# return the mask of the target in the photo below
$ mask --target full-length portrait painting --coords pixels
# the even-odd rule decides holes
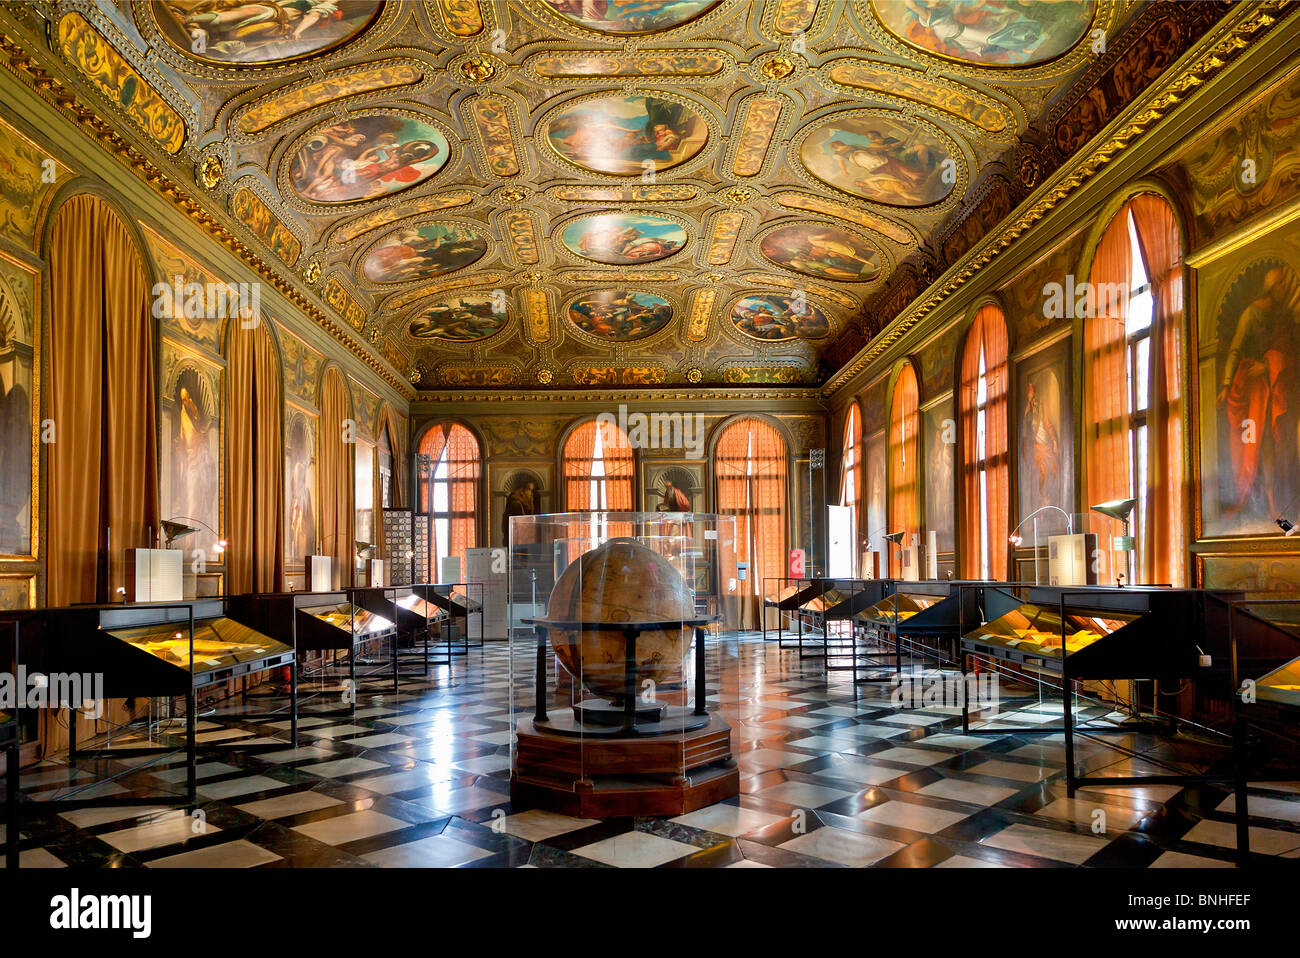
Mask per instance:
[[[1065,338],[1019,361],[1016,366],[1015,416],[1018,491],[1016,515],[1011,516],[1011,527],[1045,506],[1055,506],[1069,513],[1073,512],[1074,432],[1070,373],[1071,341]],[[1068,527],[1062,514],[1051,508],[1037,517],[1039,535],[1064,533]],[[1033,531],[1021,531],[1027,541],[1032,539]]]
[[[35,359],[36,276],[29,270],[0,256],[0,555],[32,555],[33,443],[33,370]]]
[[[287,425],[285,437],[285,557],[287,562],[302,562],[305,556],[315,553],[317,546],[317,519],[315,469],[316,423],[315,417],[290,406],[287,411]]]
[[[164,343],[163,361],[168,377],[168,387],[160,405],[164,440],[160,445],[163,516],[194,526],[200,530],[178,544],[187,551],[200,548],[210,551],[220,530],[220,449],[219,392],[214,372],[192,357],[176,352],[170,343]]]
[[[1263,239],[1239,258],[1226,257],[1205,269],[1198,285],[1201,291],[1199,362],[1203,534],[1210,536],[1277,533],[1277,516],[1295,517],[1300,491],[1300,316],[1300,238],[1294,224]]]
[[[927,532],[935,531],[937,548],[940,553],[951,553],[955,550],[954,457],[956,431],[952,399],[948,398],[923,411],[922,434],[925,481],[924,525]]]

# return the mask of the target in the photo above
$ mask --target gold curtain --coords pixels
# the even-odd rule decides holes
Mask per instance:
[[[718,513],[736,517],[736,560],[750,562],[748,586],[745,591],[752,612],[746,621],[754,622],[760,609],[759,598],[766,590],[774,595],[780,589],[766,585],[765,579],[786,576],[786,522],[787,456],[785,442],[775,427],[761,419],[744,418],[727,425],[715,444],[714,465],[718,494]]]
[[[1187,580],[1184,523],[1186,500],[1183,459],[1185,403],[1183,398],[1181,365],[1184,313],[1181,239],[1174,212],[1161,196],[1143,193],[1129,203],[1152,286],[1154,305],[1151,338],[1148,425],[1148,513],[1143,528],[1141,567],[1148,582],[1185,585]]]
[[[55,218],[50,245],[51,329],[49,348],[50,406],[57,439],[49,448],[49,476],[47,604],[109,600],[125,582],[124,550],[154,545],[149,536],[159,529],[153,342],[148,283],[142,260],[124,225],[105,202],[85,194],[66,201]]]
[[[910,363],[905,363],[896,381],[891,406],[889,430],[887,440],[890,472],[888,482],[889,496],[888,509],[890,533],[902,531],[906,533],[902,545],[912,545],[920,529],[919,484],[919,390],[915,371]],[[889,550],[889,566],[892,574],[901,574],[901,555],[896,555],[892,545]]]
[[[283,479],[282,424],[278,353],[263,320],[250,329],[232,319],[227,348],[226,441],[226,464],[227,594],[277,591],[282,578],[281,557]]]
[[[338,571],[340,585],[351,585],[355,565],[352,529],[353,513],[352,481],[353,477],[352,443],[345,441],[344,428],[349,415],[348,393],[341,374],[333,367],[326,372],[321,388],[320,419],[318,434],[318,477],[320,496],[319,548],[322,554],[331,556]],[[355,430],[354,422],[349,428]]]
[[[1007,332],[1001,309],[988,303],[978,311],[967,335],[960,368],[959,413],[961,424],[961,479],[960,554],[962,573],[967,578],[980,578],[982,547],[986,536],[990,555],[989,569],[991,578],[1002,579],[1007,575],[1009,520],[1008,389]],[[979,370],[981,351],[984,357],[985,373],[985,455],[981,462],[978,446],[978,406]],[[979,523],[980,482],[981,464],[984,472],[988,517],[987,529]]]

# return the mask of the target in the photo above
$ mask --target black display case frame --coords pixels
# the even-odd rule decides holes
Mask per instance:
[[[21,722],[22,714],[21,690],[15,681],[16,699],[13,706],[0,714],[0,748],[5,758],[5,778],[4,797],[6,834],[4,847],[6,868],[13,871],[19,867],[20,845],[19,831],[21,818],[19,799]],[[11,620],[12,626],[11,642],[6,640],[5,645],[10,647],[11,654],[6,656],[9,675],[17,676],[20,662],[20,620],[16,617]]]

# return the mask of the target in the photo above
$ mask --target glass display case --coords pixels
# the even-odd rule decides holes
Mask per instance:
[[[861,621],[887,625],[908,619],[930,608],[942,600],[945,596],[918,594],[899,591],[887,596],[856,614],[855,618]]]
[[[305,649],[351,649],[355,644],[384,636],[394,630],[396,624],[392,620],[349,601],[345,600],[326,604],[299,606],[297,610],[299,647]]]
[[[105,634],[130,644],[154,657],[198,675],[216,670],[228,670],[237,665],[259,664],[268,659],[279,660],[292,652],[290,647],[226,617],[195,622],[192,641],[187,630],[170,623],[133,628],[105,630]]]
[[[515,808],[540,807],[584,817],[681,814],[739,793],[738,769],[731,757],[731,727],[712,698],[737,691],[736,655],[723,652],[745,602],[758,603],[757,588],[748,593],[738,576],[734,517],[669,513],[573,513],[511,518],[511,555],[524,554],[515,546],[528,543],[528,562],[511,562],[509,596],[529,595],[526,614],[509,613],[520,626],[511,642],[511,800]],[[553,587],[532,601],[538,556],[546,556]]]
[[[969,645],[1004,651],[1004,657],[1017,658],[1046,656],[1057,659],[1078,652],[1104,637],[1112,635],[1139,618],[1137,613],[1069,611],[1062,617],[1058,609],[1026,603],[965,635]]]

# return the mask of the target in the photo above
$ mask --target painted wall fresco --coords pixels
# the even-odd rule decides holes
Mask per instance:
[[[284,552],[286,562],[300,563],[317,548],[317,519],[316,446],[317,417],[290,405],[286,410],[285,445],[285,501]]]
[[[546,124],[546,140],[554,151],[568,161],[591,172],[616,175],[630,175],[672,168],[690,160],[702,150],[708,138],[708,127],[703,119],[683,104],[655,96],[611,96],[581,102],[561,109]]]
[[[765,341],[824,338],[829,332],[829,325],[824,312],[806,300],[777,294],[762,294],[743,297],[732,306],[731,320],[738,330],[748,336]]]
[[[1300,247],[1300,228],[1293,224],[1267,236],[1240,253],[1223,258],[1202,271],[1197,285],[1200,292],[1199,357],[1203,534],[1210,536],[1280,532],[1273,521],[1278,515],[1294,515],[1300,494]]]
[[[0,255],[0,555],[33,555],[33,513],[35,425],[33,421],[33,405],[36,395],[34,375],[39,331],[37,313],[37,276],[31,269]]]
[[[718,4],[721,0],[595,0],[540,0],[539,6],[547,7],[575,24],[604,33],[617,34],[652,33],[681,25],[701,15]]]
[[[35,231],[36,219],[46,196],[67,173],[66,168],[20,134],[11,126],[0,121],[0,233],[25,247],[30,246]]]
[[[581,219],[568,225],[560,236],[565,247],[576,255],[601,263],[620,265],[658,261],[672,255],[680,250],[686,242],[685,230],[678,224],[666,218],[634,213],[607,213]]]
[[[1043,506],[1057,506],[1068,512],[1074,512],[1074,419],[1070,341],[1068,337],[1016,363],[1015,415],[1014,424],[1016,442],[1018,515],[1013,517],[1017,523]],[[1052,510],[1039,516],[1039,535],[1065,533],[1067,524],[1062,516]]]
[[[951,193],[956,181],[949,151],[941,139],[927,129],[904,120],[878,116],[858,116],[832,120],[821,125],[804,139],[799,151],[800,159],[809,172],[824,183],[848,193],[888,205],[907,207],[931,205]]]
[[[389,195],[426,181],[443,167],[450,155],[447,137],[436,127],[413,116],[394,114],[363,115],[317,129],[301,146],[293,158],[289,172],[290,185],[304,199],[323,204],[347,203]]]
[[[672,318],[673,309],[666,299],[648,292],[623,290],[606,290],[582,296],[568,306],[568,318],[580,329],[594,336],[616,342],[627,342],[644,338],[664,328]]]
[[[311,406],[315,406],[317,401],[317,384],[324,359],[322,355],[282,327],[278,327],[284,376],[284,390],[287,397],[291,397]]]
[[[881,272],[880,255],[866,240],[847,231],[830,225],[790,224],[767,233],[760,242],[761,253],[773,263],[816,278],[845,282],[865,282],[877,278]]]
[[[200,530],[179,543],[189,556],[195,549],[202,549],[210,561],[219,561],[212,549],[221,527],[221,368],[181,345],[165,338],[162,345],[160,376],[160,504],[163,517],[198,526]]]
[[[226,64],[265,64],[295,59],[327,51],[357,37],[375,19],[383,5],[382,0],[259,0],[255,3],[202,0],[152,0],[152,10],[161,33],[178,51],[197,58]]]
[[[415,339],[440,339],[458,342],[472,342],[490,337],[505,327],[509,320],[505,299],[488,294],[472,294],[441,301],[430,306],[410,323],[409,333]]]
[[[435,276],[462,268],[482,258],[487,250],[486,240],[472,229],[459,224],[431,223],[400,230],[392,234],[366,256],[363,266],[364,276],[376,283],[397,283]]]
[[[956,432],[952,398],[948,398],[922,412],[922,459],[924,475],[924,529],[935,532],[937,549],[941,553],[953,552],[955,548],[954,496],[955,486],[955,441]]]
[[[1021,0],[950,0],[940,3],[923,0],[871,0],[871,9],[885,28],[905,42],[924,51],[960,61],[984,65],[1023,66],[1050,60],[1066,52],[1082,39],[1092,19],[1095,5],[1087,0],[1059,0],[1049,3]]]
[[[210,313],[204,308],[186,308],[186,290],[194,290],[195,284],[205,289],[224,286],[225,282],[173,244],[155,232],[146,228],[143,234],[161,281],[171,286],[171,298],[158,320],[162,335],[173,336],[184,342],[192,342],[214,356],[220,355],[226,318]]]

